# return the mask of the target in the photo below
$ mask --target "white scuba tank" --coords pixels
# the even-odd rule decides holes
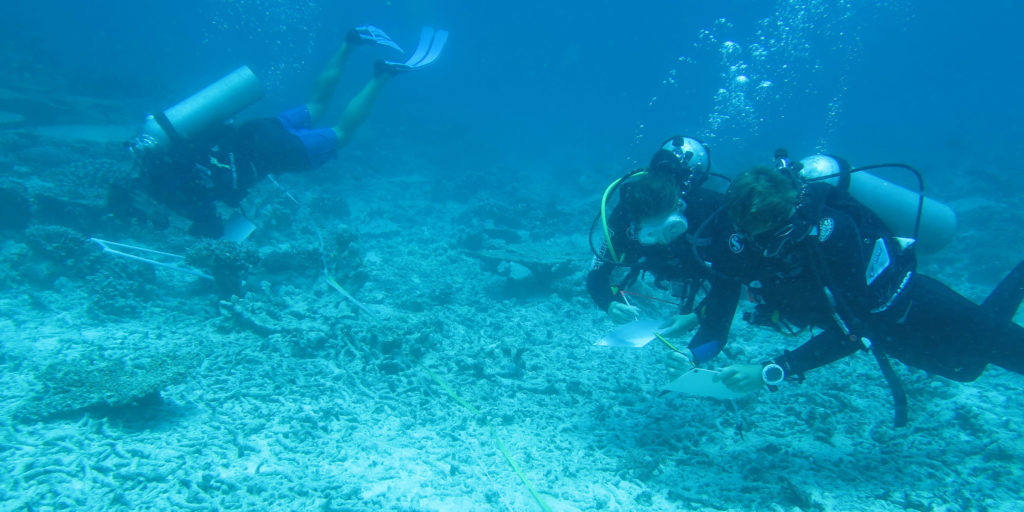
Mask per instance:
[[[914,238],[915,225],[917,217],[920,197],[918,193],[863,171],[859,171],[849,175],[848,191],[852,197],[873,211],[898,238]],[[916,248],[922,252],[936,252],[949,243],[954,234],[956,226],[956,216],[951,207],[925,196],[921,211],[921,221],[916,240]],[[836,175],[840,169],[838,161],[832,157],[824,155],[814,155],[800,160],[802,167],[799,174],[806,179],[827,176],[836,176],[822,181],[838,187],[841,178]]]
[[[189,140],[222,123],[262,97],[264,93],[262,84],[248,66],[242,66],[177,104],[165,110],[160,114],[147,116],[142,133],[151,137],[163,147],[168,147],[169,143],[181,140]]]

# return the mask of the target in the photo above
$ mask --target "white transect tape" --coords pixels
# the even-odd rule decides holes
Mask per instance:
[[[213,280],[213,277],[198,270],[183,265],[184,257],[179,255],[149,249],[141,247],[118,243],[90,237],[89,241],[95,242],[102,248],[103,252],[146,263],[156,266],[173,270],[185,273],[206,279]],[[162,257],[171,259],[171,262],[159,261],[150,257],[146,257],[121,250],[122,249],[143,254]]]

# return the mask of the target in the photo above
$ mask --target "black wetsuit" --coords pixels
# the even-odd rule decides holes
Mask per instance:
[[[695,293],[706,282],[711,285],[703,301],[694,309],[701,321],[700,327],[688,345],[697,364],[710,360],[720,352],[725,344],[739,297],[740,285],[729,281],[722,281],[716,276],[707,273],[704,265],[695,256],[689,240],[700,224],[715,213],[722,203],[722,194],[705,189],[697,189],[686,196],[687,204],[685,214],[689,226],[686,234],[667,245],[644,246],[627,235],[630,222],[618,208],[610,214],[609,225],[616,256],[623,259],[623,264],[615,265],[608,262],[611,258],[607,244],[603,242],[600,252],[587,276],[586,287],[596,305],[605,311],[613,301],[624,302],[616,293],[614,289],[627,287],[636,280],[641,272],[650,272],[654,277],[657,285],[671,288],[672,294],[681,301],[681,312],[685,312],[691,293]],[[612,272],[617,266],[631,269],[624,281],[615,285],[611,283]]]
[[[146,156],[139,163],[139,176],[130,187],[140,189],[152,198],[193,222],[189,232],[196,236],[219,237],[223,229],[216,205],[218,201],[237,208],[250,188],[268,174],[305,171],[313,167],[302,141],[284,127],[278,118],[260,118],[247,121],[237,126],[226,125],[212,138],[215,142],[202,145],[177,146],[170,152]]]
[[[903,249],[901,244],[870,210],[826,184],[807,185],[789,233],[785,236],[768,235],[750,239],[734,232],[728,219],[715,219],[709,230],[711,242],[702,255],[711,262],[716,271],[748,285],[754,297],[791,324],[823,329],[804,344],[773,359],[792,378],[866,348],[862,338],[868,339],[880,353],[897,358],[907,364],[957,381],[972,381],[991,363],[1024,374],[1024,329],[1011,321],[1024,293],[1024,263],[1018,265],[982,305],[975,304],[933,278],[916,273],[913,248]]]

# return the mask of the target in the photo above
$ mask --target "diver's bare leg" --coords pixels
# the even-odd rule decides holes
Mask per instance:
[[[339,147],[345,146],[353,137],[355,133],[368,116],[374,102],[385,84],[393,75],[389,73],[379,73],[370,80],[355,97],[351,99],[346,108],[339,123],[333,129],[339,140]]]

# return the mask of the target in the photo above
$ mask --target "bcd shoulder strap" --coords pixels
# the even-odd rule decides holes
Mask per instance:
[[[832,279],[819,243],[813,238],[808,244],[808,248],[812,270],[826,297],[826,302],[832,311],[832,316],[838,328],[848,337],[849,341],[859,343],[872,353],[890,389],[894,403],[894,422],[896,429],[905,426],[907,422],[908,410],[906,393],[901,380],[893,369],[890,361],[885,352],[868,338],[860,335],[864,328],[863,323],[854,313],[841,295],[832,292]]]

